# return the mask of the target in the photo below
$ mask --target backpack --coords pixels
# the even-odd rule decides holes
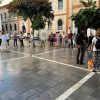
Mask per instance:
[[[97,38],[96,44],[95,45],[96,49],[100,49],[100,38]]]

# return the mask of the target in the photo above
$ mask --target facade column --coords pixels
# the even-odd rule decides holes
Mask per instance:
[[[68,34],[69,21],[69,18],[68,20],[69,16],[69,0],[66,0],[66,34]]]
[[[98,0],[98,6],[100,9],[100,0]]]
[[[0,32],[2,30],[2,26],[1,19],[1,14],[0,16]]]
[[[18,24],[18,33],[20,33],[20,18],[21,17],[17,16]]]
[[[30,18],[28,18],[28,33],[30,33]]]

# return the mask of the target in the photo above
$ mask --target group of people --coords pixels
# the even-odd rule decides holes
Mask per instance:
[[[56,32],[56,33],[55,35],[52,31],[50,35],[49,34],[48,40],[50,43],[50,47],[56,46],[60,46],[65,47],[67,45],[65,45],[67,38],[66,34],[65,33],[64,31],[61,35],[60,32]]]
[[[36,41],[33,33],[29,34],[31,33],[27,34],[27,36],[24,36],[23,32],[18,33],[18,32],[15,31],[13,34],[7,33],[9,32],[0,31],[0,50],[6,50],[7,48],[8,46],[9,48],[9,41],[12,40],[13,40],[13,45],[14,47],[18,47],[18,40],[20,44],[21,49],[23,46],[24,48],[24,40],[25,38],[29,46],[34,47],[36,46],[35,41]],[[41,40],[41,45],[40,43],[41,47],[45,47],[45,41],[47,40],[46,35],[46,33],[45,32],[41,33],[41,35],[39,37],[40,42]]]
[[[15,47],[19,46],[17,44],[18,37],[19,39],[21,48],[22,47],[24,47],[23,38],[23,33],[21,31],[19,37],[17,32],[14,32],[13,37],[11,37],[11,34],[3,31],[0,31],[0,50],[6,50],[7,48],[8,46],[9,48],[9,42],[10,38],[13,38],[14,42],[14,47]]]
[[[90,52],[92,52],[93,58],[91,59],[94,59],[95,65],[95,69],[100,70],[100,29],[97,29],[95,36],[91,35],[93,34],[91,33],[88,39],[88,44],[87,42],[87,38],[85,34],[86,34],[85,31],[86,30],[81,29],[83,30],[79,30],[78,35],[76,37],[77,53],[77,64],[84,64],[83,60],[84,58],[85,52],[89,47]]]
[[[82,65],[84,64],[84,59],[85,51],[89,51],[92,52],[93,58],[96,63],[95,64],[96,68],[98,69],[97,67],[99,66],[100,69],[100,29],[97,30],[95,35],[94,36],[91,32],[89,37],[88,38],[86,30],[82,29],[80,29],[79,28],[78,33],[72,33],[72,31],[69,32],[67,36],[63,31],[62,35],[60,32],[56,32],[56,34],[55,34],[51,32],[51,33],[48,38],[49,42],[50,42],[50,46],[60,46],[65,47],[65,46],[67,47],[68,45],[68,48],[77,48],[76,63]],[[67,41],[67,45],[66,43]]]

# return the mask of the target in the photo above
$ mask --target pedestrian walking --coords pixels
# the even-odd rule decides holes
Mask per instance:
[[[83,28],[82,30],[79,30],[79,32],[76,37],[76,41],[77,49],[77,64],[84,64],[83,61],[85,53],[86,41],[85,34],[84,36],[85,32]]]

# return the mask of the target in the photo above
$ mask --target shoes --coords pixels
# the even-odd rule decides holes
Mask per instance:
[[[79,64],[79,62],[75,63],[78,64]]]
[[[94,72],[98,72],[95,70],[91,71]]]
[[[83,65],[85,63],[81,62],[80,61],[80,65]]]

